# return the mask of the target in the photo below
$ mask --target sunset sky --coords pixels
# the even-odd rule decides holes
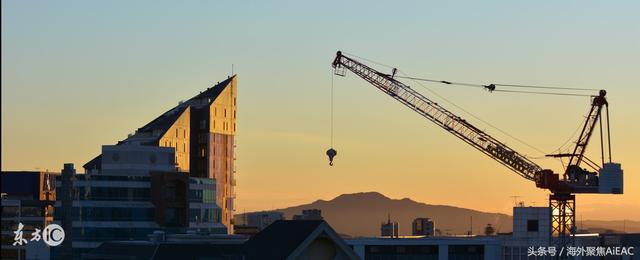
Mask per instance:
[[[207,1],[2,1],[2,170],[60,170],[66,162],[75,163],[77,169],[100,152],[102,144],[114,144],[161,113],[231,75],[232,66],[238,75],[237,212],[279,208],[361,191],[377,191],[395,199],[407,197],[424,203],[453,205],[485,211],[511,213],[514,194],[529,205],[547,205],[547,193],[390,98],[353,74],[334,78],[335,128],[334,148],[338,151],[334,167],[329,167],[324,152],[330,147],[330,114],[331,62],[338,49],[393,66],[410,75],[461,82],[526,84],[607,89],[610,102],[613,160],[621,163],[625,173],[625,195],[577,195],[578,216],[587,219],[640,219],[640,162],[637,151],[640,146],[639,94],[640,50],[640,3],[636,1],[548,1],[524,2],[504,1],[420,1],[373,3],[369,1],[287,1],[246,3]],[[582,123],[590,105],[589,98],[487,92],[473,88],[425,84],[430,89],[480,118],[550,154],[569,139]],[[536,158],[545,155],[503,134],[440,99],[413,82],[405,82],[522,153]],[[562,172],[562,165],[555,159],[535,159],[540,165]],[[598,138],[593,138],[588,151],[593,159],[599,159]]]

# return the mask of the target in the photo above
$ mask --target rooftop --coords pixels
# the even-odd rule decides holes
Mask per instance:
[[[184,102],[181,102],[176,106],[170,109],[145,125],[137,129],[135,133],[124,140],[118,142],[117,144],[120,145],[130,142],[134,142],[143,145],[155,145],[160,138],[174,123],[187,108],[190,107],[200,108],[206,105],[210,105],[236,76],[234,75],[221,82],[218,83]],[[100,154],[82,166],[85,170],[98,169],[101,167],[102,159]]]

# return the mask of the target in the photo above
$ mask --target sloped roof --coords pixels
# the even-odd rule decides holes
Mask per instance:
[[[346,259],[360,259],[353,251],[324,220],[278,220],[245,242],[244,240],[224,239],[216,241],[201,242],[190,240],[175,242],[126,241],[120,242],[106,242],[88,254],[83,255],[83,259],[152,259],[156,260],[173,259],[241,259],[245,260],[262,259],[296,259],[307,253],[307,249],[320,237],[329,239],[334,243],[336,252]]]
[[[185,259],[226,259],[230,260],[235,259],[244,259],[242,249],[242,244],[198,244],[176,243],[162,243],[152,260],[162,260]]]
[[[158,117],[137,130],[137,132],[151,132],[155,130],[161,130],[163,134],[169,129],[182,114],[187,108],[187,106],[181,106],[179,105],[164,113]]]
[[[343,251],[350,259],[359,259],[356,255],[327,223],[323,220],[278,220],[254,236],[245,243],[244,251],[247,259],[289,259],[297,257],[321,234],[323,234],[330,238],[335,244],[337,249]]]
[[[191,101],[206,98],[212,99],[208,102],[210,103],[214,101],[232,80],[236,76],[234,75],[223,81],[218,83],[212,87],[211,87],[195,96],[190,99],[185,103],[189,103],[189,101]]]
[[[95,249],[83,255],[83,259],[137,259],[160,260],[187,259],[243,259],[242,244],[224,244],[204,243],[182,242],[165,242],[157,243],[146,241],[128,241],[116,242],[105,242]]]
[[[204,103],[203,100],[210,105],[230,83],[234,76],[233,76],[209,88],[188,100],[177,105],[137,130],[136,133],[146,133],[159,132],[163,134],[168,130],[189,106],[200,105]],[[158,140],[159,136],[147,141],[152,143]],[[137,135],[133,135],[125,140],[133,139],[137,137]]]
[[[229,84],[235,76],[234,75],[221,82],[220,82],[191,98],[187,101],[183,102],[167,111],[137,130],[135,135],[131,136],[124,140],[117,143],[117,145],[135,140],[144,145],[152,145],[156,144],[158,140],[175,122],[186,109],[191,106],[203,104],[203,100],[206,100],[206,104],[211,104]],[[88,169],[99,169],[101,166],[101,155],[95,156],[95,158],[83,165],[83,168]],[[153,131],[163,133],[158,136],[152,136]],[[139,141],[143,139],[143,143]]]
[[[96,248],[89,253],[83,255],[83,259],[115,259],[113,260],[122,259],[152,259],[152,258],[158,247],[158,244],[153,243],[149,242],[139,242],[134,244],[126,242],[107,242],[99,244],[101,245]]]
[[[250,239],[245,244],[245,251],[248,259],[285,259],[312,233],[325,221],[319,220],[278,220],[273,223]]]
[[[101,168],[102,154],[100,154],[93,159],[83,165],[83,168],[86,170],[99,169]]]

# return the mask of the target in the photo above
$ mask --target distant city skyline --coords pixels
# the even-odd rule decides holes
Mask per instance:
[[[100,152],[102,144],[114,144],[163,111],[224,79],[233,72],[238,74],[237,195],[236,213],[287,207],[355,192],[376,191],[393,198],[409,198],[426,203],[458,206],[484,211],[510,214],[514,194],[528,204],[545,205],[547,193],[372,88],[353,74],[334,78],[335,128],[334,148],[339,152],[331,168],[324,153],[330,147],[330,63],[338,49],[394,66],[411,75],[463,82],[531,84],[606,89],[611,107],[613,159],[625,169],[625,195],[577,195],[578,218],[611,220],[638,219],[640,210],[640,162],[636,161],[640,123],[633,112],[639,111],[636,77],[640,55],[640,21],[636,14],[640,4],[631,0],[613,5],[599,2],[517,3],[502,1],[453,3],[413,2],[396,5],[358,2],[275,2],[254,4],[203,2],[185,4],[146,1],[126,2],[40,2],[2,1],[2,170],[47,170],[59,172],[65,162],[75,163],[77,169]],[[555,97],[486,92],[481,90],[426,84],[429,88],[486,121],[544,151],[552,152],[568,140],[582,122],[589,106],[588,97]],[[562,165],[453,107],[419,86],[414,87],[533,159],[541,165],[561,172]],[[593,139],[588,154],[597,155],[598,141]]]

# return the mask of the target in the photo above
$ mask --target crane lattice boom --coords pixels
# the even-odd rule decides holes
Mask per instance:
[[[535,163],[486,133],[472,125],[462,118],[454,114],[408,86],[398,81],[391,75],[381,73],[357,61],[345,56],[339,51],[333,63],[333,67],[338,69],[342,67],[348,69],[403,104],[469,144],[528,180],[536,180],[536,173],[541,172],[543,169]]]

